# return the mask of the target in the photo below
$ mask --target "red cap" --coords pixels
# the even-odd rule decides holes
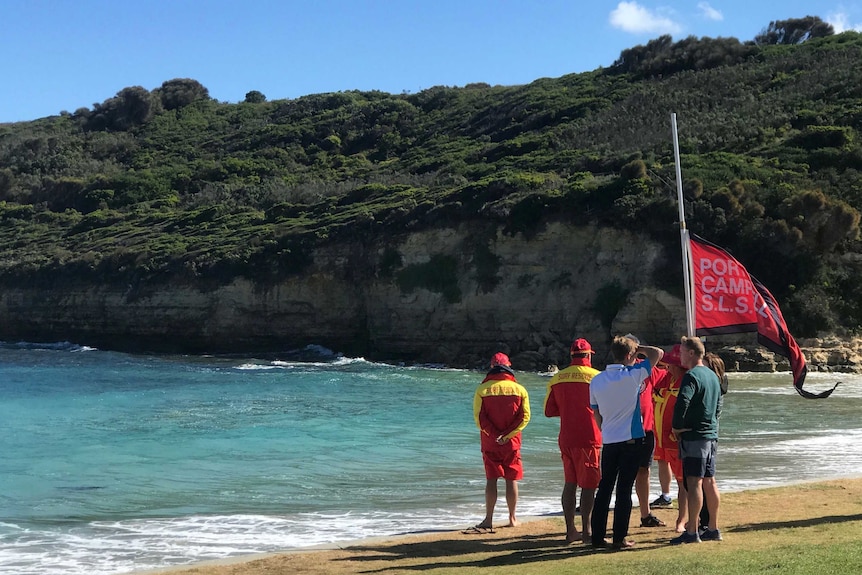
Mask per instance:
[[[493,357],[490,365],[491,367],[500,366],[506,366],[508,367],[512,365],[509,358],[506,354],[502,353],[496,353]]]
[[[669,365],[681,366],[681,356],[680,354],[681,348],[680,344],[675,344],[671,349],[671,350],[665,353],[660,361]]]
[[[591,348],[590,343],[586,339],[580,338],[574,341],[570,349],[570,354],[577,354],[588,353],[592,354],[595,353]]]

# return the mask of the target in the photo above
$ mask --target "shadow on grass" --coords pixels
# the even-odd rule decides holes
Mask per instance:
[[[559,534],[487,538],[482,540],[481,536],[469,539],[446,539],[428,542],[404,543],[381,546],[366,546],[345,549],[352,551],[362,551],[363,555],[338,560],[359,563],[377,561],[397,561],[397,566],[366,570],[361,573],[377,573],[396,569],[400,571],[414,570],[418,571],[451,567],[482,567],[516,565],[541,561],[562,559],[587,555],[621,552],[629,554],[665,546],[661,544],[645,543],[625,551],[614,551],[606,549],[596,549],[588,545],[579,544],[565,545]],[[435,558],[448,558],[442,563]],[[412,564],[405,566],[404,561]]]
[[[357,566],[363,563],[382,562],[392,562],[391,566],[382,567],[367,565],[368,569],[355,571],[363,573],[384,573],[388,571],[421,571],[441,568],[510,566],[616,552],[608,549],[596,549],[588,545],[563,543],[560,533],[553,534],[500,536],[491,534],[449,538],[432,541],[391,543],[384,545],[366,545],[344,548],[358,554],[335,561],[350,562]],[[727,532],[739,533],[787,528],[805,528],[819,525],[862,521],[862,514],[848,515],[834,515],[787,521],[758,523],[725,528]],[[638,554],[667,546],[668,540],[638,541],[636,547],[622,552],[628,554]]]
[[[810,527],[825,524],[829,524],[847,522],[862,521],[862,514],[857,514],[853,515],[844,515],[846,516],[835,515],[787,521],[758,523],[759,524],[742,525],[727,529],[728,532],[740,532],[763,531],[784,528],[791,528]]]

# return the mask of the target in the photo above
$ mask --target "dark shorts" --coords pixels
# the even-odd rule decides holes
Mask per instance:
[[[714,477],[716,469],[717,440],[712,439],[708,440],[686,440],[680,441],[679,456],[682,461],[683,473],[684,477],[698,477],[703,478]]]
[[[640,445],[638,455],[638,466],[642,468],[649,468],[652,464],[655,447],[655,436],[653,431],[646,431],[645,437],[643,439],[643,443]]]

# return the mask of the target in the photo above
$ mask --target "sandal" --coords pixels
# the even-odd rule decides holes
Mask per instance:
[[[496,532],[494,528],[478,525],[477,525],[464,530],[460,533],[469,535],[486,534],[492,534]]]
[[[662,527],[666,526],[666,523],[650,513],[648,516],[641,518],[641,527]]]

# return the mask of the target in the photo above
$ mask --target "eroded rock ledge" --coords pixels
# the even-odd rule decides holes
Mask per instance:
[[[862,373],[862,339],[857,338],[843,339],[833,336],[822,338],[805,338],[797,341],[806,359],[809,371],[851,373]],[[717,348],[711,348],[723,358],[729,370],[738,371],[764,372],[785,371],[790,369],[786,358],[774,354],[760,346],[725,345]]]
[[[49,286],[5,281],[0,289],[0,340],[67,341],[114,350],[195,353],[280,353],[315,343],[352,356],[391,362],[430,363],[472,368],[484,366],[495,351],[508,352],[517,369],[542,371],[549,364],[564,365],[572,339],[585,336],[597,351],[596,365],[606,363],[612,334],[634,333],[650,344],[670,346],[686,331],[682,298],[656,286],[673,284],[679,245],[660,245],[641,235],[615,229],[553,222],[527,237],[473,222],[358,243],[325,245],[313,249],[307,269],[276,283],[241,277],[219,286],[167,280],[147,285],[57,280]],[[835,337],[799,341],[812,370],[862,372],[862,343]],[[756,344],[755,334],[742,334],[734,339],[709,340],[708,347],[721,354],[730,369],[754,371],[787,370],[787,362]]]

